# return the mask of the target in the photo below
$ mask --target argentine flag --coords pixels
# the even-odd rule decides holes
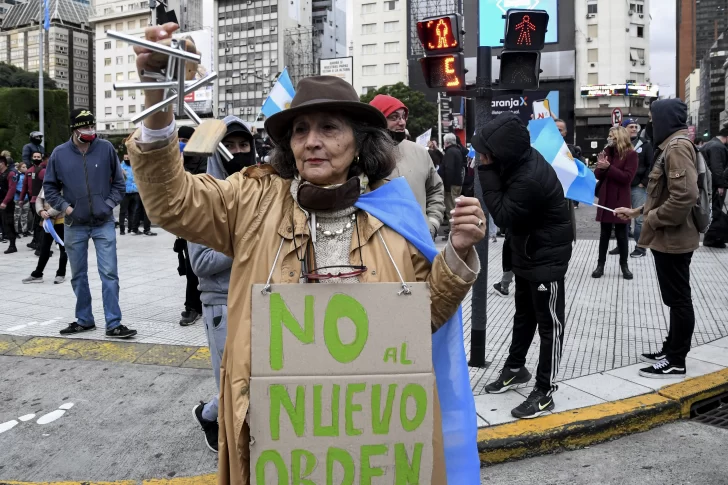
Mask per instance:
[[[582,162],[573,158],[553,119],[549,117],[547,118],[531,120],[529,126],[531,146],[540,152],[547,162],[551,164],[555,171],[562,186],[566,198],[590,205],[594,204],[596,181],[594,173]]]
[[[276,83],[272,89],[268,97],[262,106],[261,111],[267,118],[289,107],[292,100],[295,94],[295,90],[286,68],[284,68]]]

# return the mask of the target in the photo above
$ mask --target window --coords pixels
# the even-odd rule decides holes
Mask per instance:
[[[375,22],[370,24],[362,24],[362,34],[372,34],[376,33],[376,26]]]
[[[105,42],[104,43],[104,50],[108,50],[111,49],[111,42],[109,41]]]
[[[123,60],[123,56],[117,56],[116,59],[116,65],[122,65],[124,63]]]
[[[397,9],[398,5],[398,0],[389,0],[384,2],[384,10],[387,11],[391,11]]]
[[[123,106],[117,106],[116,112],[117,110],[117,115],[121,117],[122,115],[123,117],[123,110],[124,110]]]
[[[645,55],[645,50],[643,49],[630,49],[630,60],[634,62],[640,61],[644,61]]]
[[[129,114],[133,114],[136,113],[136,106],[134,105],[129,105],[128,108],[128,112]]]
[[[371,55],[376,54],[376,44],[366,44],[362,45],[362,55]]]
[[[124,80],[124,76],[122,72],[116,74],[116,80],[118,81],[122,81]]]
[[[588,14],[598,14],[597,3],[589,3],[587,6],[588,10],[587,11]]]
[[[374,91],[378,88],[375,86],[363,86],[362,89],[362,95],[366,95],[367,94],[371,91]]]
[[[137,80],[137,72],[135,71],[129,71],[128,74],[128,79],[131,80]]]
[[[588,49],[587,53],[588,55],[588,62],[593,63],[594,63],[598,62],[598,49]]]
[[[127,24],[127,28],[128,30],[132,30],[135,29],[136,22],[134,21],[128,21]]]
[[[110,66],[111,64],[111,58],[104,58],[104,65],[106,66]]]
[[[362,68],[362,75],[366,76],[371,75],[376,75],[376,65],[363,65]]]
[[[385,22],[384,25],[384,32],[387,33],[394,32],[398,30],[398,27],[399,21],[391,21],[389,22]]]
[[[638,38],[644,38],[644,27],[642,26],[637,26],[637,30],[636,28]]]
[[[364,14],[375,13],[376,3],[368,3],[366,4],[362,4],[362,9],[361,13]]]
[[[105,115],[107,116],[111,116],[112,114],[112,107],[106,107],[105,110]],[[107,126],[108,128],[108,125]]]
[[[590,85],[597,85],[598,83],[598,74],[596,73],[590,73],[588,74],[587,83]]]
[[[115,30],[120,31],[124,30],[123,29],[123,22],[117,22],[115,25]]]
[[[117,40],[116,43],[116,48],[120,48],[124,47],[124,42],[119,40]]]
[[[394,63],[390,64],[384,64],[384,74],[398,74],[399,72],[399,63]]]
[[[112,91],[110,90],[106,90],[105,93],[105,99],[110,99],[112,96]]]
[[[119,91],[119,93],[117,95],[118,99],[123,101],[124,97],[124,93],[123,91]]]
[[[139,21],[139,28],[146,28],[148,24],[147,20],[141,19]]]
[[[598,24],[594,24],[592,25],[588,25],[588,30],[587,37],[594,39],[598,38]]]
[[[104,81],[107,82],[112,82],[112,78],[111,74],[105,74],[104,77]]]
[[[128,63],[133,64],[135,63],[135,54],[134,56],[133,54],[128,56]]]
[[[399,42],[386,42],[388,43],[384,43],[384,52],[387,53],[397,53],[400,51],[399,46]]]
[[[636,4],[636,10],[638,14],[643,14],[644,5],[642,4]]]
[[[645,81],[645,74],[643,73],[630,72],[630,79],[636,82],[637,83],[644,83]]]

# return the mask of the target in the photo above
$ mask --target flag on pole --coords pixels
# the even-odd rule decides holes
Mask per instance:
[[[268,117],[290,107],[290,104],[295,94],[295,90],[286,68],[284,68],[276,83],[272,89],[268,97],[263,104],[261,109],[261,113]]]
[[[573,158],[553,119],[549,118],[537,119],[529,121],[529,128],[532,147],[539,151],[546,160],[554,169],[562,186],[566,198],[593,206],[596,183],[594,173],[582,162]]]
[[[50,13],[49,8],[50,0],[43,0],[44,6],[44,21],[43,26],[46,31],[48,31],[50,27]]]

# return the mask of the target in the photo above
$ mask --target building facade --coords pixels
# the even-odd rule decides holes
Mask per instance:
[[[354,70],[353,76],[355,89],[361,95],[384,86],[402,82],[408,85],[408,2],[401,0],[353,0],[353,13],[354,21],[352,34]]]
[[[69,0],[52,0],[49,9],[51,19],[49,30],[43,32],[43,69],[56,83],[59,89],[68,91],[69,109],[82,108],[94,109],[94,65],[93,32],[88,25],[89,9],[87,5]],[[30,0],[11,7],[3,20],[0,32],[0,61],[31,71],[38,72],[41,68],[39,37],[40,0]]]
[[[726,121],[725,110],[725,62],[728,57],[728,36],[723,32],[706,52],[700,63],[700,100],[698,124],[698,132],[704,136],[711,137],[715,136]]]
[[[685,78],[684,85],[684,100],[688,107],[688,125],[697,126],[699,118],[700,96],[700,69],[695,69]]]
[[[576,35],[576,77],[575,110],[577,141],[584,153],[591,157],[595,156],[603,147],[612,123],[612,114],[617,108],[624,117],[636,117],[643,122],[647,121],[650,102],[658,96],[657,87],[652,85],[650,79],[650,29],[649,0],[631,0],[624,2],[616,2],[600,0],[589,0],[575,3]]]

